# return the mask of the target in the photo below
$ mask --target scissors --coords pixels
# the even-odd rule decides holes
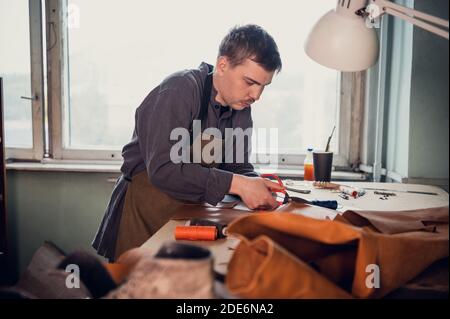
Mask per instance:
[[[289,195],[288,195],[285,187],[282,181],[277,175],[273,174],[261,174],[261,178],[266,178],[271,180],[275,180],[282,188],[282,190],[279,190],[275,191],[272,189],[270,189],[275,199],[279,205],[280,206],[287,203],[289,199]]]
[[[275,199],[280,206],[287,203],[291,201],[299,203],[303,203],[326,208],[336,210],[338,206],[337,200],[317,200],[309,201],[305,199],[299,197],[291,196],[287,193],[286,188],[281,179],[277,175],[273,174],[261,174],[261,177],[276,181],[282,188],[282,190],[275,190],[277,191],[271,189],[273,195]]]

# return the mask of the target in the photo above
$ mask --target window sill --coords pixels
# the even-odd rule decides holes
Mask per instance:
[[[256,168],[255,167],[255,171],[259,173],[272,173],[284,178],[299,179],[303,179],[304,173],[302,166],[295,166],[289,167],[283,166],[285,167],[278,167],[277,169],[260,167]],[[332,170],[332,181],[366,181],[368,176],[364,173],[360,173],[345,171],[338,171]]]
[[[95,163],[91,162],[87,163],[75,162],[64,163],[60,162],[50,162],[46,163],[32,162],[15,162],[11,163],[6,163],[6,170],[29,171],[56,172],[81,172],[104,173],[120,173],[121,163]]]
[[[49,160],[43,163],[35,162],[15,162],[6,164],[6,169],[13,171],[30,171],[53,172],[78,172],[101,173],[120,173],[121,162],[100,162],[66,161],[53,161]],[[273,173],[285,178],[299,179],[303,179],[303,168],[300,166],[285,167],[271,168],[258,167],[254,169],[259,173]],[[361,181],[366,181],[366,174],[362,173],[349,172],[345,171],[332,171],[332,180]]]

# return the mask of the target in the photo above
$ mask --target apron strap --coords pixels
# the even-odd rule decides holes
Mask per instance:
[[[208,65],[208,69],[209,71],[205,79],[203,89],[203,93],[201,105],[199,115],[197,119],[201,120],[202,122],[207,118],[208,108],[211,96],[212,82],[213,66],[209,64]]]
[[[199,115],[194,119],[202,121],[201,122],[201,132],[203,132],[203,126],[206,125],[205,122],[207,118],[208,111],[210,99],[211,97],[212,81],[213,71],[214,67],[212,65],[208,64],[207,63],[208,69],[208,73],[204,81],[203,86],[202,98],[200,108]],[[191,139],[191,145],[193,142],[195,137],[193,135],[193,129],[192,124],[189,129],[189,131]]]

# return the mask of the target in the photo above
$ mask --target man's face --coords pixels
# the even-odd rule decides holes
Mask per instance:
[[[227,105],[236,110],[241,110],[249,106],[259,99],[266,85],[270,84],[272,80],[275,71],[268,71],[258,64],[250,59],[246,59],[243,63],[233,67],[226,57],[219,57],[215,71],[217,78],[217,86],[218,96],[215,98],[221,103]]]

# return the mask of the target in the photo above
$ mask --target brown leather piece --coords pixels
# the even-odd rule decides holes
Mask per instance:
[[[247,258],[234,258],[230,264],[228,274],[226,278],[227,285],[231,292],[236,295],[248,298],[273,298],[274,294],[273,287],[277,288],[275,297],[280,298],[351,298],[351,295],[333,284],[333,283],[323,276],[319,275],[313,268],[284,249],[266,236],[260,236],[250,242],[245,239],[241,242],[234,255],[243,256]]]
[[[206,203],[185,203],[177,209],[171,219],[176,220],[187,220],[196,218],[207,219],[225,224],[228,224],[243,216],[268,212],[263,210],[251,210],[242,205],[237,206],[238,202],[221,202],[216,206],[212,206]],[[283,205],[276,209],[277,212],[282,212],[307,213],[316,216],[330,216],[334,217],[336,211],[300,203],[290,202],[290,203]]]
[[[196,218],[205,219],[225,224],[228,224],[241,217],[256,213],[254,211],[234,209],[224,208],[211,207],[203,205],[193,205],[185,204],[173,215],[171,219],[176,220],[187,220]]]
[[[448,207],[437,207],[423,210],[414,210],[393,212],[379,211],[346,211],[342,216],[354,225],[361,227],[371,225],[376,228],[379,232],[387,234],[392,234],[413,231],[418,231],[422,230],[427,231],[432,231],[441,224],[448,224],[449,220],[449,216]]]
[[[283,213],[275,212],[254,214],[240,218],[229,226],[228,231],[244,238],[230,261],[226,283],[231,292],[243,297],[254,298],[258,296],[266,298],[309,298],[324,297],[341,298],[342,290],[358,298],[377,298],[382,297],[413,279],[434,262],[449,256],[448,236],[448,206],[444,208],[393,213],[391,221],[389,212],[383,212],[383,216],[375,212],[373,216],[368,212],[350,214],[364,219],[369,226],[373,222],[377,227],[358,227],[351,224],[352,220],[341,216],[334,220],[321,220],[287,212]],[[263,258],[259,261],[248,257],[254,254],[261,236],[266,236],[266,245],[273,247],[274,254],[262,254]],[[380,288],[374,288],[365,284],[371,271],[366,272],[366,267],[373,264],[380,267]],[[285,267],[286,262],[293,256],[308,267]],[[428,226],[436,226],[435,232],[422,231],[415,219],[426,222]],[[297,278],[303,278],[298,287],[301,293],[290,290],[291,284]],[[310,207],[290,206],[292,212],[300,213]],[[384,234],[377,231],[378,228],[399,232],[394,234]],[[324,284],[323,279],[328,280],[332,285]],[[247,262],[253,266],[243,267]],[[406,217],[407,223],[402,224]],[[278,259],[271,259],[276,255]]]

